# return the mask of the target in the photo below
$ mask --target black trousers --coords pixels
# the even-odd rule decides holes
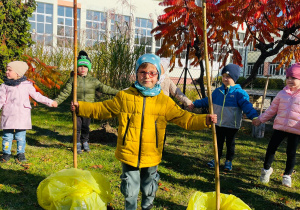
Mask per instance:
[[[287,144],[286,153],[287,157],[286,166],[285,170],[284,175],[291,175],[293,171],[294,165],[295,167],[296,154],[297,146],[299,142],[299,135],[285,132],[283,131],[278,130],[274,130],[273,134],[269,143],[268,146],[265,157],[264,165],[264,169],[269,169],[274,159],[275,153],[277,150],[281,142],[287,137]]]
[[[91,122],[91,118],[86,118],[78,116],[77,117],[77,143],[83,143],[88,142],[89,138],[89,134],[90,130],[89,126]]]
[[[238,129],[223,127],[216,126],[217,143],[218,149],[218,156],[220,160],[222,156],[223,146],[226,139],[226,146],[227,150],[226,155],[226,160],[228,160],[232,161],[234,157],[235,151],[235,137],[238,131]]]

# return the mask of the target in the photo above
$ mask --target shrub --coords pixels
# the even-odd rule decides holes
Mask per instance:
[[[276,89],[280,90],[281,89],[285,86],[285,82],[281,79],[275,79],[269,78],[268,89]],[[257,78],[253,81],[252,86],[254,88],[258,88],[263,89],[265,86],[267,78]],[[241,77],[237,80],[236,84],[242,84],[246,79],[247,78]]]

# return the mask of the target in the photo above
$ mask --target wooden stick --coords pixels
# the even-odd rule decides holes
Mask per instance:
[[[73,10],[74,16],[74,73],[73,92],[73,101],[74,103],[77,102],[77,56],[76,58],[77,52],[77,0],[74,0],[74,8],[73,6],[74,12]],[[73,111],[73,162],[74,168],[77,168],[77,118],[76,111]]]
[[[267,91],[269,79],[269,77],[271,76],[267,75],[267,78],[264,90],[262,101],[262,105],[260,111],[260,116],[262,114],[264,103]]]
[[[207,83],[207,93],[209,105],[209,113],[213,115],[213,106],[211,92],[210,72],[209,67],[208,53],[207,42],[207,34],[206,29],[207,31],[206,22],[206,0],[202,0],[203,18],[203,32],[204,46],[205,64]],[[215,182],[216,202],[216,210],[220,210],[220,189],[219,168],[219,163],[218,152],[217,141],[215,125],[213,122],[211,126],[212,130],[213,140],[214,150],[215,170]]]

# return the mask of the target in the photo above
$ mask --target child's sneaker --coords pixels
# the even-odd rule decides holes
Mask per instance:
[[[23,162],[27,161],[25,157],[25,154],[24,153],[20,153],[18,154],[17,155],[17,159],[19,162]]]
[[[215,163],[213,158],[212,160],[207,163],[207,166],[210,168],[214,168],[215,167]]]
[[[267,170],[263,168],[261,170],[260,182],[264,184],[267,184],[269,181],[271,173],[272,175],[273,169],[274,168],[271,168]]]
[[[225,161],[224,170],[227,171],[231,171],[232,169],[232,161],[228,160]]]
[[[292,180],[291,182],[291,176],[289,175],[283,175],[282,184],[283,185],[289,187],[291,187],[292,182],[291,184]]]
[[[0,161],[3,163],[8,162],[10,160],[11,154],[6,154],[4,153],[1,157]]]
[[[85,152],[89,152],[92,150],[90,150],[88,142],[84,142],[83,144],[83,148]]]

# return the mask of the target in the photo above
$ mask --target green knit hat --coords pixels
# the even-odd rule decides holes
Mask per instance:
[[[81,52],[80,50],[77,60],[77,67],[84,66],[86,66],[88,69],[88,71],[91,71],[91,61],[88,56],[86,52],[82,50]]]

